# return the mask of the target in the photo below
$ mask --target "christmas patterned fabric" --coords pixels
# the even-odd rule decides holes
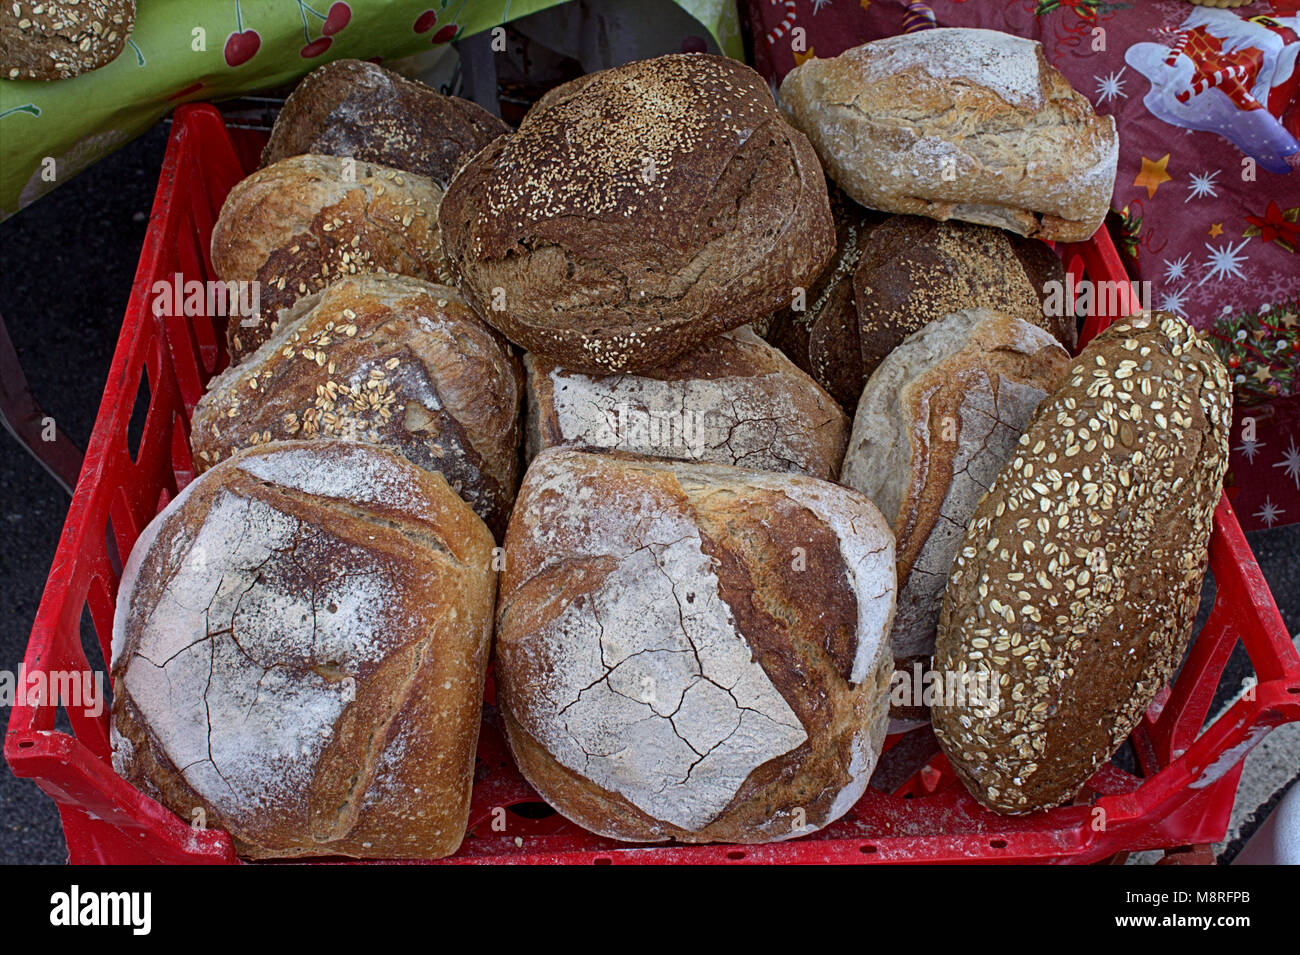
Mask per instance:
[[[995,29],[1039,40],[1048,58],[1099,111],[1114,116],[1121,141],[1111,229],[1152,306],[1178,313],[1211,337],[1234,374],[1239,420],[1251,420],[1252,444],[1235,436],[1228,491],[1247,530],[1300,520],[1300,329],[1296,328],[1300,275],[1300,0],[1265,0],[1229,9],[1203,7],[1180,0],[932,0],[928,3],[895,0],[747,0],[742,9],[753,43],[755,65],[775,85],[794,66],[809,58],[833,56],[872,39],[941,26]]]

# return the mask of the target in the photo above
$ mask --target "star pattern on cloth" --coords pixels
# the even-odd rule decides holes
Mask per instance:
[[[1282,460],[1273,464],[1274,468],[1282,468],[1285,474],[1295,482],[1296,488],[1300,492],[1300,450],[1292,440]]]
[[[1266,526],[1271,527],[1275,524],[1284,513],[1283,509],[1278,507],[1272,503],[1270,497],[1266,496],[1263,504],[1259,510],[1255,512],[1253,516],[1262,521]]]
[[[1147,189],[1148,199],[1153,199],[1159,186],[1172,179],[1166,170],[1171,155],[1167,152],[1161,159],[1153,161],[1144,156],[1141,157],[1141,169],[1133,184]]]

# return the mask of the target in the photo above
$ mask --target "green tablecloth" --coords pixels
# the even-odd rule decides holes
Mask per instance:
[[[137,21],[130,43],[117,59],[101,69],[70,79],[48,82],[0,80],[0,220],[143,132],[180,102],[215,100],[287,84],[327,61],[344,57],[393,59],[414,54],[556,4],[560,0],[349,0],[139,0]],[[679,5],[701,22],[728,55],[742,56],[733,0],[678,0]]]

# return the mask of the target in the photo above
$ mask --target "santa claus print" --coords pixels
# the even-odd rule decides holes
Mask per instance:
[[[1300,19],[1297,0],[1280,0],[1273,5],[1276,15],[1245,18],[1227,9],[1196,7],[1177,29],[1172,43],[1137,42],[1126,51],[1125,61],[1151,82],[1142,102],[1154,116],[1177,127],[1218,133],[1271,172],[1289,173],[1288,157],[1300,152],[1300,105],[1296,102],[1300,79],[1297,61],[1300,51]]]

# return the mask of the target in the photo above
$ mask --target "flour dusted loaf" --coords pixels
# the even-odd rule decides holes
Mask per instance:
[[[809,292],[806,311],[782,310],[773,321],[768,338],[822,384],[848,410],[856,407],[864,384],[884,358],[908,336],[930,323],[956,312],[980,307],[995,310],[1044,328],[1069,350],[1075,343],[1074,318],[1046,313],[1043,305],[1054,283],[1063,288],[1065,273],[1059,257],[1045,244],[990,227],[961,222],[942,222],[911,215],[892,216],[882,221],[846,202],[841,220],[841,241],[836,263]]]
[[[445,187],[462,161],[509,128],[499,119],[469,100],[439,94],[433,89],[370,62],[342,58],[320,67],[303,78],[280,110],[261,158],[263,167],[294,155],[311,154],[349,157],[415,173]]]
[[[444,481],[382,448],[347,442],[284,442],[243,452],[196,478],[143,532],[122,575],[113,636],[113,765],[123,778],[189,821],[227,830],[243,857],[342,856],[433,859],[456,851],[467,821],[495,588],[491,533]]]
[[[56,80],[76,76],[108,64],[122,52],[133,28],[136,12],[135,0],[6,0],[0,7],[0,78],[11,80]]]
[[[1073,363],[1063,384],[1040,407],[1009,462],[976,509],[954,564],[941,611],[934,666],[949,673],[984,674],[999,686],[996,709],[974,704],[934,707],[933,722],[939,741],[961,780],[981,803],[1000,812],[1025,813],[1066,803],[1121,744],[1182,658],[1198,606],[1212,521],[1227,461],[1232,398],[1226,370],[1212,349],[1182,320],[1168,313],[1148,312],[1120,321],[1094,340]]]
[[[1086,98],[1046,61],[1040,43],[994,30],[943,27],[876,40],[827,59],[811,59],[789,72],[780,86],[779,100],[795,125],[809,136],[828,173],[850,196],[869,208],[980,223],[1047,240],[1083,241],[1103,223],[1113,189],[1119,146],[1113,118],[1096,114]]]
[[[867,495],[892,525],[896,536],[898,602],[890,639],[897,667],[931,655],[947,575],[977,503],[1002,469],[1040,401],[1055,390],[1068,367],[1069,355],[1049,333],[1017,318],[989,310],[977,309],[954,313],[910,336],[879,365],[861,394],[840,482]]]
[[[267,340],[277,324],[279,310],[341,278],[361,273],[387,272],[450,283],[438,229],[438,212],[443,190],[429,178],[375,164],[328,156],[304,155],[286,158],[245,178],[230,191],[211,234],[211,259],[217,277],[224,281],[259,281],[260,307],[257,315],[229,318],[227,333],[231,362],[237,363]]]
[[[509,528],[497,620],[494,673],[511,750],[524,776],[559,812],[595,833],[620,840],[759,843],[797,836],[825,826],[848,810],[864,792],[884,739],[891,663],[887,637],[894,601],[893,539],[878,511],[858,493],[805,476],[552,448],[531,462]]]
[[[507,344],[472,313],[454,289],[403,276],[360,275],[337,282],[324,292],[303,299],[285,315],[270,339],[245,361],[213,379],[195,410],[190,434],[196,469],[200,473],[239,449],[278,440],[315,438],[357,440],[387,446],[423,468],[439,472],[495,533],[502,535],[518,483],[522,373]]]
[[[719,333],[770,314],[815,279],[832,254],[834,237],[823,174],[807,138],[786,124],[759,74],[720,55],[674,54],[583,76],[551,91],[529,111],[516,133],[497,138],[464,166],[450,185],[440,213],[444,242],[460,288],[477,312],[521,347],[578,372],[631,372],[663,364]]]
[[[635,374],[590,375],[570,371],[537,356],[525,356],[528,379],[528,456],[557,445],[618,450],[651,456],[711,462],[769,471],[800,473],[826,480],[836,480],[851,422],[830,396],[780,352],[743,327],[715,337],[667,365]]]

